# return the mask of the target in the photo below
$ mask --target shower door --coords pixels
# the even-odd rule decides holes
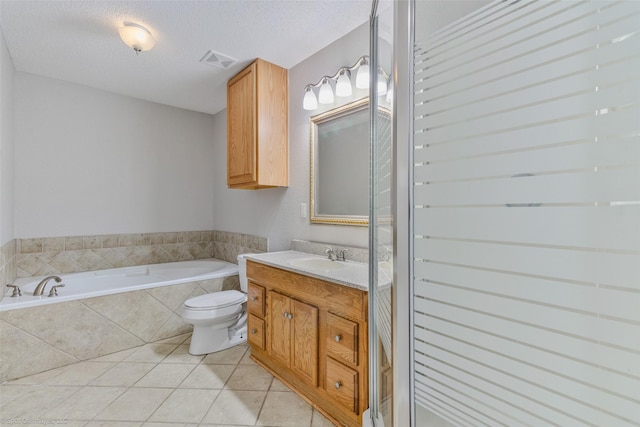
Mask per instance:
[[[412,426],[511,426],[640,426],[640,1],[595,1],[500,0],[489,3],[439,31],[417,39],[413,47],[412,157],[410,231],[410,302],[412,306],[411,355]],[[442,2],[416,2],[431,20]],[[419,31],[422,23],[417,17],[414,31]]]
[[[373,1],[370,28],[370,116],[371,127],[370,170],[369,273],[369,355],[370,374],[369,378],[370,398],[369,420],[374,427],[391,426],[393,377],[392,368],[391,295],[393,283],[393,258],[394,248],[391,205],[392,185],[392,114],[393,84],[391,75],[392,65],[392,32],[393,18],[392,1]]]

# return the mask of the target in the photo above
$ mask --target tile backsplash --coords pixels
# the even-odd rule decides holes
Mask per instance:
[[[214,230],[155,233],[98,235],[17,239],[2,247],[3,272],[6,283],[11,283],[15,278],[98,270],[111,268],[208,258],[217,258],[236,263],[238,254],[252,252],[266,252],[268,248],[268,239],[264,237]]]
[[[17,276],[16,269],[16,240],[12,240],[0,248],[0,286],[4,287],[6,284],[10,284],[14,282]]]
[[[345,256],[347,260],[365,263],[368,263],[368,249],[328,243],[306,241],[294,239],[291,243],[291,250],[319,255],[325,255],[325,252],[328,247],[343,249],[347,249]]]

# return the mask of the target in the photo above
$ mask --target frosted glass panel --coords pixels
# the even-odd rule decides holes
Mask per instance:
[[[415,66],[413,228],[415,401],[421,406],[456,425],[547,425],[640,426],[640,1],[548,1],[496,1],[415,45]]]

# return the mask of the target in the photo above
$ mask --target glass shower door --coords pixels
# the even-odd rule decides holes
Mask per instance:
[[[425,38],[415,40],[414,53],[412,232],[413,369],[414,425],[494,426],[498,425],[639,426],[640,403],[640,1],[599,1],[496,0]],[[430,8],[430,16],[439,12],[434,2],[416,2],[418,7]]]
[[[370,40],[370,109],[371,131],[370,162],[370,215],[369,238],[370,260],[369,316],[370,416],[372,424],[376,427],[391,426],[393,378],[392,365],[391,294],[393,282],[393,239],[392,216],[392,111],[393,87],[391,73],[392,67],[392,32],[393,18],[392,3],[388,1],[373,1]]]

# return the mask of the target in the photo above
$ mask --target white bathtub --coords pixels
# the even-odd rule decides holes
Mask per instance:
[[[58,296],[49,297],[49,289],[54,285],[59,285],[54,280],[50,280],[42,296],[33,296],[32,294],[38,284],[45,276],[18,279],[13,283],[22,289],[22,297],[10,297],[8,292],[0,302],[0,312],[5,311],[61,302],[165,286],[177,284],[238,275],[238,266],[225,261],[213,259],[196,260],[128,267],[78,273],[58,274],[65,286],[58,289]]]

